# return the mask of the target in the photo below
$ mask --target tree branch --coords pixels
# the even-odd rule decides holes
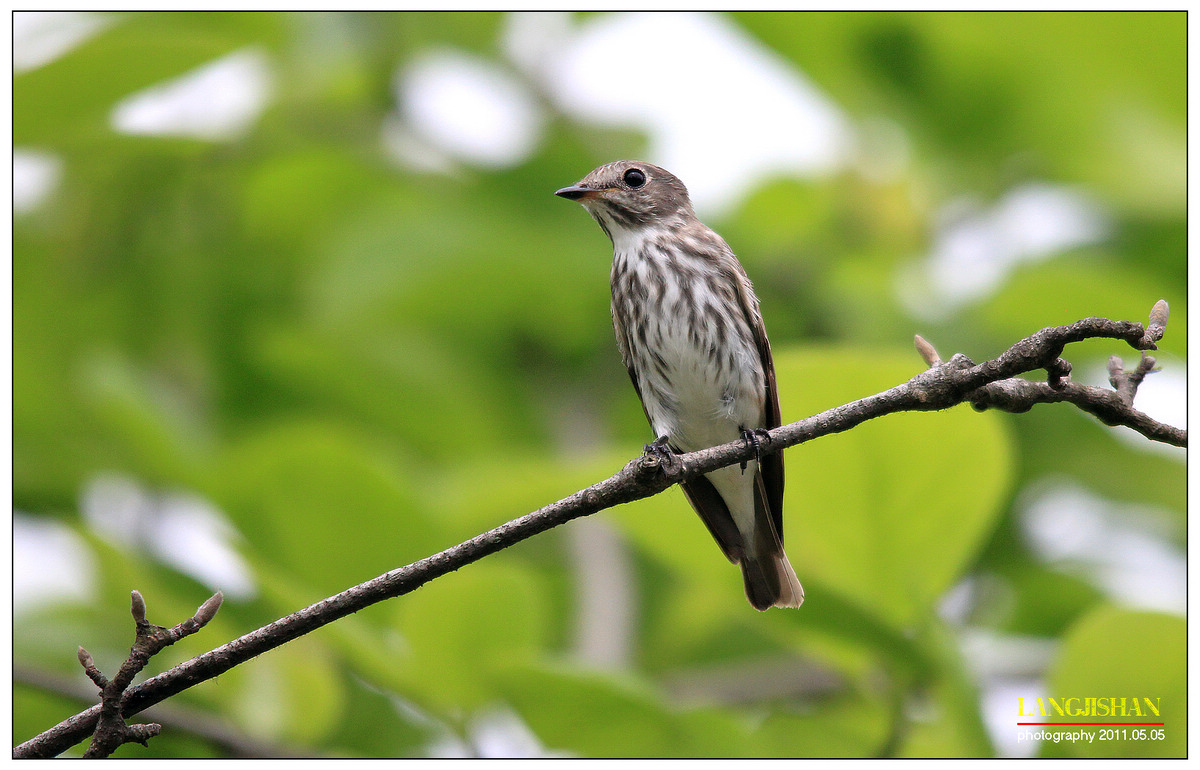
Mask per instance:
[[[1186,447],[1187,431],[1161,424],[1131,407],[1138,381],[1154,367],[1144,361],[1131,376],[1110,368],[1117,391],[1077,385],[1069,380],[1070,364],[1060,358],[1067,344],[1091,338],[1121,339],[1138,351],[1154,350],[1166,327],[1166,303],[1160,301],[1151,313],[1150,325],[1092,317],[1064,326],[1046,328],[1016,343],[995,359],[976,364],[959,354],[944,363],[931,345],[918,337],[917,348],[930,367],[906,382],[882,392],[769,431],[759,447],[740,441],[663,459],[652,452],[630,462],[614,476],[439,553],[377,577],[274,622],[126,690],[121,705],[121,715],[127,717],[326,624],[378,602],[413,591],[425,583],[549,529],[614,506],[652,496],[685,479],[754,458],[756,452],[769,453],[852,428],[868,420],[901,411],[935,411],[970,402],[976,409],[993,408],[1021,412],[1038,403],[1066,401],[1097,416],[1108,425],[1126,425],[1150,439]],[[95,728],[102,706],[93,706],[13,749],[13,757],[52,757],[85,738]],[[1014,378],[1018,375],[1045,369],[1046,383]]]
[[[114,750],[125,743],[135,742],[145,745],[162,730],[161,725],[156,723],[128,725],[124,722],[123,707],[127,689],[136,675],[140,672],[154,655],[175,642],[198,631],[214,617],[224,598],[220,591],[203,603],[194,615],[169,629],[149,623],[146,619],[146,604],[140,593],[134,589],[131,594],[131,612],[135,621],[136,637],[129,655],[111,681],[96,668],[92,657],[82,646],[78,648],[77,656],[87,675],[100,690],[101,701],[91,743],[83,758],[104,758],[110,756]]]
[[[147,709],[139,714],[143,719],[163,725],[163,733],[176,731],[210,745],[232,758],[304,758],[312,755],[291,746],[265,741],[249,735],[227,720],[206,710],[169,703],[163,703]],[[72,677],[15,663],[12,672],[13,687],[24,687],[63,698],[81,702],[85,708],[95,701],[95,688],[91,682],[82,682]]]

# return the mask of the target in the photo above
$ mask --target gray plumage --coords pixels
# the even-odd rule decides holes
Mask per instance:
[[[780,425],[780,413],[771,353],[757,299],[742,267],[725,241],[696,218],[683,183],[663,168],[637,161],[618,161],[595,169],[574,186],[561,189],[555,194],[581,202],[613,242],[614,254],[611,277],[613,322],[619,349],[652,428],[676,452],[694,451],[738,439],[751,432]],[[783,456],[777,452],[740,466],[725,468],[683,483],[683,491],[727,557],[741,567],[748,600],[759,611],[773,606],[799,607],[804,593],[784,553],[782,543]]]

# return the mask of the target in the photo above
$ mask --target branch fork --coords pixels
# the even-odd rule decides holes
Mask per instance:
[[[1156,359],[1145,351],[1156,349],[1165,332],[1170,310],[1165,300],[1159,300],[1151,311],[1148,325],[1092,317],[1063,327],[1050,327],[1020,341],[998,359],[978,366],[959,353],[944,363],[931,343],[917,335],[914,344],[931,371],[947,369],[957,370],[950,379],[972,385],[984,370],[999,370],[1004,376],[991,379],[962,394],[964,399],[979,411],[994,408],[1010,412],[1025,412],[1038,403],[1070,402],[1110,426],[1126,426],[1153,440],[1183,447],[1187,445],[1187,432],[1158,422],[1133,407],[1134,397],[1145,376],[1156,371]],[[1111,390],[1075,383],[1070,378],[1071,364],[1061,357],[1066,344],[1092,337],[1105,337],[1124,340],[1142,355],[1134,371],[1126,371],[1120,356],[1111,356],[1108,366]],[[1042,369],[1046,372],[1046,382],[1034,382],[1014,375]]]
[[[110,756],[117,747],[126,743],[135,742],[147,746],[149,739],[161,733],[162,726],[156,723],[128,725],[124,720],[123,711],[126,691],[134,678],[146,665],[152,656],[179,640],[198,631],[214,617],[223,600],[223,594],[219,592],[202,604],[194,615],[172,628],[166,628],[149,623],[146,619],[146,604],[139,591],[131,592],[131,613],[135,622],[135,640],[129,655],[114,678],[110,680],[95,666],[92,656],[81,645],[76,654],[86,674],[100,690],[101,702],[99,714],[91,743],[83,758],[101,758]]]

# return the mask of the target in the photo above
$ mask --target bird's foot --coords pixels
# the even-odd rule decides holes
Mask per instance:
[[[644,445],[644,456],[648,458],[652,458],[656,464],[665,469],[671,467],[679,462],[676,454],[670,446],[669,438],[664,435],[649,444]]]
[[[644,445],[643,453],[647,455],[652,455],[661,459],[665,459],[674,456],[674,452],[671,450],[668,437],[664,435],[658,438],[652,443]]]
[[[771,439],[769,432],[765,429],[760,428],[752,429],[747,429],[743,427],[740,430],[742,440],[749,446],[753,448],[754,454],[754,460],[757,462],[761,461],[761,445],[764,441],[769,443]],[[744,475],[748,465],[748,460],[743,460],[740,464],[741,471]]]

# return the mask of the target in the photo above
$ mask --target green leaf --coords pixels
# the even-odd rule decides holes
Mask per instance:
[[[400,657],[401,674],[412,684],[411,698],[450,711],[477,708],[496,696],[493,681],[501,671],[532,661],[546,640],[547,620],[541,587],[530,570],[506,561],[491,559],[441,578],[402,598],[395,608],[397,623],[408,651]]]
[[[680,490],[673,488],[661,494],[614,509],[611,513],[637,547],[656,562],[667,568],[670,579],[643,586],[643,593],[653,595],[645,601],[654,601],[655,615],[651,622],[677,634],[677,643],[709,635],[724,622],[745,610],[747,606],[739,570],[728,562],[702,522],[693,511]]]
[[[822,699],[800,713],[782,710],[771,713],[750,739],[757,749],[754,755],[784,758],[801,757],[826,758],[876,757],[888,738],[891,715],[884,701],[855,692]]]
[[[91,417],[98,424],[108,450],[110,467],[124,467],[157,483],[189,483],[194,480],[195,463],[203,457],[199,450],[206,443],[203,429],[185,401],[155,377],[156,373],[117,353],[108,351],[90,357],[84,367],[80,388]]]
[[[1170,293],[1169,284],[1122,265],[1109,255],[1086,252],[1023,267],[1015,271],[1002,289],[974,313],[992,334],[1006,346],[1047,326],[1066,324],[1092,316],[1098,316],[1147,324],[1150,310],[1159,299],[1167,299],[1171,312],[1166,334],[1158,346],[1163,352],[1185,357],[1187,352],[1187,295]],[[1063,355],[1080,371],[1088,359],[1104,363],[1113,354],[1123,357],[1130,366],[1138,359],[1138,352],[1120,340],[1097,339],[1071,344]],[[976,360],[987,352],[982,350]]]
[[[106,140],[111,134],[107,124],[108,114],[122,97],[180,74],[248,44],[273,44],[281,27],[279,15],[258,13],[148,13],[119,16],[111,26],[60,58],[44,66],[16,76],[13,82],[13,100],[22,106],[13,113],[13,142],[19,145],[58,146]]]
[[[959,645],[960,641],[949,627],[935,619],[920,631],[918,643],[933,663],[931,667],[935,674],[915,688],[905,689],[897,688],[895,696],[899,701],[897,718],[904,720],[904,726],[897,738],[901,743],[897,756],[923,758],[940,757],[957,758],[990,756],[993,750],[980,714],[981,698],[975,685],[973,673],[967,671]]]
[[[416,452],[458,456],[464,453],[485,453],[503,440],[495,395],[489,390],[484,373],[458,354],[458,350],[424,334],[382,333],[377,329],[332,335],[295,327],[265,329],[253,337],[254,352],[267,378],[276,388],[307,403],[324,404],[324,416],[337,415],[357,423],[383,441],[399,441]],[[462,439],[466,434],[473,438],[465,445]]]
[[[86,706],[75,698],[58,695],[39,686],[23,684],[19,679],[13,683],[12,694],[12,740],[14,746],[33,738],[60,721],[73,715]],[[85,742],[63,756],[80,756],[89,744]],[[77,663],[75,673],[82,676],[82,670]]]
[[[888,13],[767,14],[740,13],[737,20],[819,83],[842,107],[859,116],[883,115],[902,122],[917,144],[936,154],[926,167],[960,185],[985,187],[1006,181],[1005,166],[1031,167],[1039,175],[1083,180],[1130,207],[1182,207],[1185,200],[1186,138],[1186,15],[1181,13]]]
[[[221,695],[242,729],[252,735],[303,744],[317,744],[336,727],[346,706],[346,693],[335,662],[322,642],[310,635],[292,641],[266,655],[254,659],[237,667],[237,685],[228,684]]]
[[[1187,514],[1186,451],[1181,449],[1175,458],[1165,457],[1160,451],[1144,451],[1151,442],[1139,436],[1135,445],[1120,440],[1116,429],[1104,425],[1090,415],[1066,404],[1041,407],[1021,417],[1014,432],[1020,445],[1021,476],[1033,479],[1064,476],[1075,478],[1083,486],[1108,499],[1125,501],[1139,505],[1161,505],[1174,513],[1181,534]],[[1153,484],[1134,484],[1131,479],[1154,479]]]
[[[347,692],[346,712],[339,732],[331,738],[338,755],[387,758],[421,756],[423,745],[435,738],[435,725],[409,712],[400,710],[395,699],[364,682],[356,676],[347,678],[346,684]]]
[[[633,456],[623,457],[615,453],[580,459],[510,451],[481,457],[444,469],[433,488],[436,493],[429,502],[437,518],[452,532],[455,539],[464,539],[555,502],[617,473]],[[604,517],[613,511],[597,514]]]
[[[443,545],[436,526],[417,508],[410,483],[386,454],[352,431],[330,425],[296,422],[260,430],[230,450],[219,464],[217,495],[258,553],[287,568],[313,590],[334,593],[436,551]]]
[[[1068,631],[1049,675],[1049,696],[1060,700],[1068,698],[1106,698],[1124,702],[1125,712],[1069,721],[1164,722],[1162,739],[1154,739],[1152,726],[1129,726],[1118,729],[1119,739],[1066,741],[1044,744],[1046,754],[1080,757],[1185,757],[1187,753],[1187,624],[1183,618],[1159,613],[1104,606],[1087,615]],[[1102,733],[1104,728],[1089,726],[1064,728],[1093,734]],[[1147,731],[1144,737],[1137,737],[1137,730]],[[1135,699],[1139,706],[1135,712],[1132,705]],[[1144,704],[1149,700],[1154,709]]]
[[[660,698],[637,682],[597,673],[578,672],[561,668],[541,667],[517,671],[505,681],[505,696],[547,748],[583,757],[624,758],[757,756],[746,722],[715,709],[682,710],[670,707]]]
[[[898,413],[864,423],[854,429],[787,450],[787,485],[785,497],[785,544],[802,583],[806,575],[814,575],[901,628],[928,614],[942,593],[952,585],[976,555],[994,525],[1011,481],[1012,460],[1008,437],[999,415],[976,413],[964,406],[939,413]],[[778,350],[776,368],[785,423],[901,384],[923,368],[919,357],[842,348]]]

